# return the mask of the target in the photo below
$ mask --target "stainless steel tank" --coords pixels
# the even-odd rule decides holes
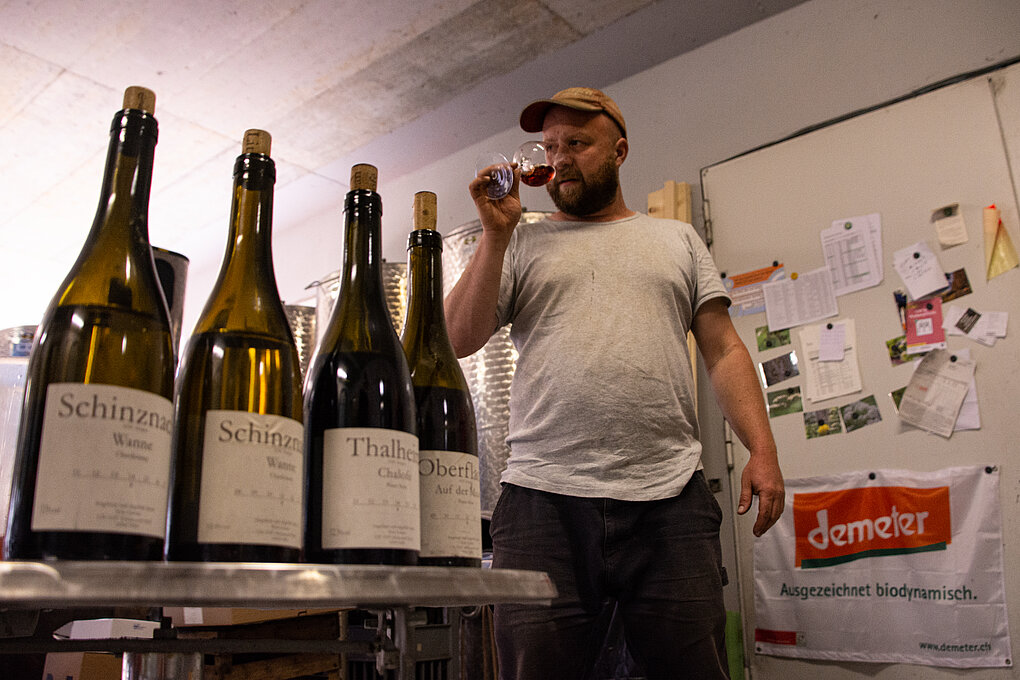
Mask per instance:
[[[403,262],[390,262],[383,259],[382,268],[384,294],[391,320],[398,336],[401,332],[406,309],[407,293],[407,265]],[[320,339],[326,328],[340,289],[339,271],[334,271],[321,279],[310,284],[306,288],[316,287],[316,309],[315,316],[316,340]]]
[[[499,480],[510,453],[506,440],[508,430],[510,385],[516,365],[517,354],[509,337],[509,327],[504,327],[495,334],[482,349],[460,361],[471,392],[477,422],[480,475],[481,509],[484,519],[490,519],[500,492]],[[444,274],[444,290],[448,293],[459,278],[476,249],[481,230],[481,223],[477,219],[456,228],[444,236],[443,270]],[[530,211],[522,214],[521,223],[533,223],[545,218],[550,213]]]
[[[284,310],[293,335],[300,363],[302,379],[305,376],[317,337],[316,332],[316,308],[312,306],[298,305],[284,305]]]

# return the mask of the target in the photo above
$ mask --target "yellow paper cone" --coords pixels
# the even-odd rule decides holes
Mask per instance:
[[[1001,221],[999,211],[994,204],[984,209],[983,222],[986,269],[987,281],[1013,268],[1017,267],[1020,262],[1012,240]]]

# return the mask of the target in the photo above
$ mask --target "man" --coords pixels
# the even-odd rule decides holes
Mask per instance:
[[[618,172],[629,151],[625,121],[615,101],[594,88],[569,88],[523,109],[520,126],[527,132],[541,132],[555,176],[547,189],[558,211],[542,222],[520,226],[519,169],[510,196],[489,201],[484,174],[469,184],[483,228],[475,253],[445,302],[449,334],[460,357],[477,351],[500,326],[509,323],[519,359],[511,387],[509,441],[511,452],[491,526],[495,567],[546,571],[559,589],[553,605],[498,605],[494,611],[501,679],[580,679],[590,672],[604,641],[606,615],[615,605],[631,653],[648,678],[727,678],[722,591],[725,580],[718,543],[721,512],[699,468],[700,448],[686,335],[692,329],[723,412],[752,455],[742,474],[738,513],[748,512],[755,494],[760,502],[753,531],[758,537],[777,521],[784,507],[784,489],[775,446],[750,357],[729,319],[727,295],[708,251],[690,224],[647,217],[626,208]]]

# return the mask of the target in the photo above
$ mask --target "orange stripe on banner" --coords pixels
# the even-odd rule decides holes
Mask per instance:
[[[896,486],[850,488],[841,491],[794,494],[793,508],[796,543],[796,566],[802,568],[820,567],[871,557],[946,549],[952,538],[949,487],[919,488]]]

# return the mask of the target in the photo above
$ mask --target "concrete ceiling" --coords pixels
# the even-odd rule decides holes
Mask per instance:
[[[513,126],[521,102],[549,93],[543,80],[550,72],[602,87],[800,3],[804,0],[377,0],[358,2],[333,0],[0,0],[0,151],[4,157],[0,196],[0,328],[35,322],[78,253],[93,218],[108,138],[108,125],[126,85],[144,85],[156,91],[160,135],[150,208],[151,242],[192,255],[205,239],[220,257],[222,238],[206,238],[225,231],[232,166],[243,130],[255,127],[271,131],[278,173],[277,192],[291,191],[306,198],[276,205],[274,229],[299,222],[316,192],[332,198],[343,194],[354,153],[367,148],[390,164],[384,170],[398,176],[430,150],[400,150],[395,133],[433,117],[427,141],[438,150],[469,144]],[[468,123],[444,126],[435,113]],[[500,97],[486,88],[498,80]]]

